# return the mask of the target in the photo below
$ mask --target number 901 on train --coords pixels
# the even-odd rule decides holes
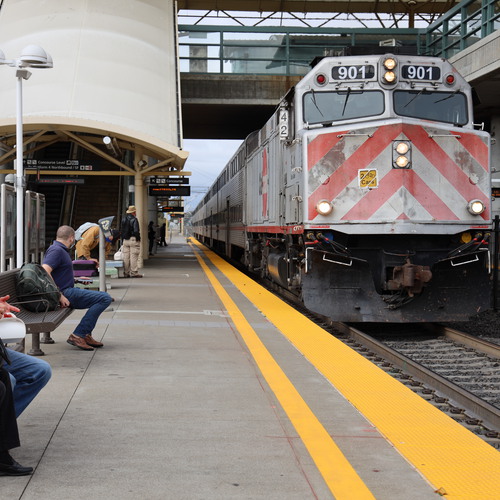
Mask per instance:
[[[447,60],[439,58],[390,54],[323,58],[285,96],[263,128],[248,135],[192,215],[193,233],[203,242],[299,297],[308,309],[337,321],[360,322],[398,322],[459,321],[490,307],[491,275],[489,244],[491,220],[490,134],[473,127],[472,88]]]

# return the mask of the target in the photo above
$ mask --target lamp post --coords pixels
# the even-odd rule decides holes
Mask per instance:
[[[6,59],[4,54],[0,49],[0,65],[6,65],[16,68],[17,85],[16,90],[16,158],[15,166],[16,174],[15,180],[16,196],[16,233],[17,237],[16,252],[16,266],[21,267],[24,260],[24,190],[25,184],[23,158],[24,149],[23,130],[22,80],[29,80],[31,73],[27,68],[52,68],[53,64],[51,56],[46,53],[44,49],[36,45],[29,45],[23,49],[18,59]]]

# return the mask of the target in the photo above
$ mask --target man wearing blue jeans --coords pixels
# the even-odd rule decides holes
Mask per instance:
[[[42,388],[46,385],[50,378],[52,373],[50,365],[44,361],[6,348],[0,359],[0,476],[19,476],[28,475],[33,472],[33,468],[23,466],[14,460],[8,451],[13,448],[20,446],[19,436],[16,419],[31,402]],[[0,297],[0,319],[6,313],[19,312],[18,308],[7,303],[9,296]],[[0,320],[0,338],[2,333],[1,322]]]
[[[74,276],[72,260],[69,253],[75,242],[75,230],[69,226],[61,226],[56,232],[56,239],[46,252],[42,266],[51,276],[61,292],[60,303],[61,307],[71,307],[75,309],[88,309],[78,325],[67,340],[68,343],[83,350],[91,351],[104,345],[91,336],[100,315],[110,304],[112,300],[111,296],[105,292],[76,288],[74,286]]]
[[[13,393],[16,418],[20,415],[50,379],[52,373],[50,365],[43,360],[9,349],[7,351],[11,364],[5,364],[4,368],[9,374]]]

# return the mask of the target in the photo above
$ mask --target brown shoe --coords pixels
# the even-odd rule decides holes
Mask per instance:
[[[87,334],[84,339],[87,344],[88,345],[92,347],[97,348],[103,347],[104,344],[100,342],[95,340],[90,334]]]
[[[132,275],[129,277],[134,278],[143,278],[143,275],[141,274],[135,274],[137,275]]]
[[[67,340],[67,344],[68,343],[83,350],[89,351],[93,351],[95,349],[94,348],[87,344],[84,338],[71,334]]]

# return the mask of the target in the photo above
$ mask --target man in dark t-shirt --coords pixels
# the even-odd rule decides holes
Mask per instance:
[[[46,252],[42,265],[51,276],[61,292],[60,307],[71,307],[75,309],[88,309],[88,310],[67,340],[68,343],[81,349],[89,351],[104,345],[92,337],[93,330],[101,313],[108,307],[112,300],[111,296],[106,292],[75,288],[72,260],[69,253],[75,242],[75,230],[69,226],[62,226],[57,230],[56,239]]]

